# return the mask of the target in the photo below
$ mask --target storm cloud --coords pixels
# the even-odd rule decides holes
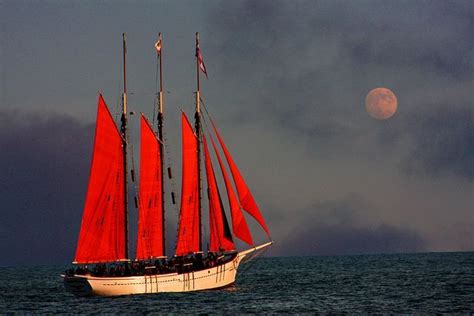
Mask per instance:
[[[88,164],[90,160],[94,128],[92,124],[84,124],[67,115],[54,113],[22,113],[0,110],[0,147],[2,152],[0,162],[2,166],[0,198],[2,202],[2,220],[0,224],[0,251],[4,256],[2,264],[67,262],[71,260],[81,219],[82,208],[86,187]]]
[[[281,244],[275,245],[272,254],[285,255],[330,255],[343,254],[347,255],[394,252],[413,252],[425,250],[423,238],[411,229],[384,224],[378,224],[364,223],[361,207],[369,207],[366,203],[362,203],[361,198],[352,196],[345,199],[332,201],[323,201],[312,205],[307,209],[303,211],[307,216],[303,221],[297,222],[296,226]]]
[[[474,109],[467,107],[446,106],[439,107],[423,113],[418,113],[411,119],[406,119],[410,123],[408,127],[415,141],[415,145],[413,151],[407,161],[406,166],[406,172],[417,172],[430,174],[434,176],[442,176],[443,173],[450,172],[460,177],[464,177],[470,181],[474,181]]]

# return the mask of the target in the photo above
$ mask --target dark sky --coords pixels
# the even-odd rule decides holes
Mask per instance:
[[[268,255],[314,255],[434,251],[474,251],[474,108],[472,93],[474,85],[474,2],[467,1],[250,1],[106,2],[86,1],[60,2],[2,1],[0,5],[0,164],[2,168],[0,175],[0,265],[50,263],[67,263],[73,259],[89,172],[98,91],[102,92],[113,113],[118,114],[121,87],[121,32],[128,35],[128,84],[130,109],[151,116],[155,87],[156,58],[153,46],[158,31],[164,35],[165,106],[168,153],[175,168],[179,186],[180,147],[179,114],[181,109],[192,115],[195,85],[194,32],[201,33],[201,47],[210,80],[202,80],[201,92],[259,205],[276,243]],[[392,118],[382,121],[372,119],[365,111],[365,96],[374,87],[388,87],[398,96],[398,111]],[[176,210],[168,206],[170,250],[175,234]],[[138,116],[129,119],[134,146],[138,153],[138,120]],[[248,217],[257,240],[265,240],[257,226]]]

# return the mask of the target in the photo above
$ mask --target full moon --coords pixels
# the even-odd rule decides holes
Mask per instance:
[[[389,118],[394,115],[397,109],[397,98],[391,90],[387,88],[380,87],[372,90],[367,94],[365,102],[366,108],[367,113],[374,118],[380,120],[385,120]]]

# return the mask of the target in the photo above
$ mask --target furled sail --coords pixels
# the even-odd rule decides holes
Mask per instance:
[[[199,236],[200,227],[199,226],[199,180],[198,159],[197,155],[198,149],[198,140],[193,131],[192,127],[184,113],[182,113],[182,179],[181,202],[179,224],[178,235],[176,249],[176,255],[180,256],[200,251]]]
[[[224,211],[213,168],[208,149],[206,139],[207,138],[203,137],[204,153],[205,159],[206,173],[208,186],[209,206],[210,239],[210,251],[214,252],[221,251],[234,250],[235,246],[233,242],[232,237]]]
[[[211,141],[221,170],[226,188],[230,207],[231,211],[232,223],[234,235],[243,241],[250,245],[253,245],[252,237],[246,221],[241,209],[230,180],[216,146],[212,137],[211,136]]]
[[[270,238],[269,230],[250,191],[231,156],[213,121],[212,123],[213,127],[223,151],[232,174],[242,208],[255,218],[267,234],[268,237]]]
[[[99,98],[94,145],[86,200],[75,258],[75,262],[83,264],[89,263],[113,261],[126,259],[125,248],[125,200],[124,175],[123,138],[118,130],[101,94]]]
[[[163,216],[162,192],[163,188],[162,178],[160,144],[152,128],[142,113],[141,120],[140,169],[139,204],[139,216],[137,242],[136,259],[147,259],[149,258],[163,256],[164,245]]]

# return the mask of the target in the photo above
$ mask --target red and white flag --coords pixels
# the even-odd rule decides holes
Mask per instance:
[[[158,40],[154,45],[155,48],[159,56],[161,53],[161,40]]]
[[[201,70],[206,76],[207,79],[208,77],[205,65],[203,61],[203,58],[198,45],[196,48],[196,56],[198,60],[199,66],[199,67]]]

